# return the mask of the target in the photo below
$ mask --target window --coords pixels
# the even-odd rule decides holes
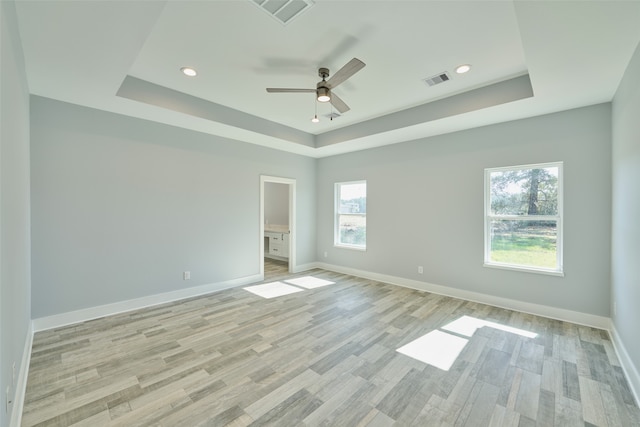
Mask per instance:
[[[334,244],[337,246],[365,250],[366,248],[366,181],[335,183],[335,209]]]
[[[538,272],[562,275],[562,162],[489,169],[485,169],[485,265],[498,267],[520,269]]]

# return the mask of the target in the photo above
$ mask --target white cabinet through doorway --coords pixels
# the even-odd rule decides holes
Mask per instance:
[[[274,257],[283,258],[289,258],[289,233],[271,232],[265,232],[265,255],[269,255]]]

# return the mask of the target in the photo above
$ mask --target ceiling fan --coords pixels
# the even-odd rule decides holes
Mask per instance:
[[[323,67],[318,69],[318,75],[323,79],[317,85],[316,89],[273,88],[266,88],[267,92],[272,93],[316,93],[316,97],[319,102],[330,102],[340,113],[344,113],[351,108],[331,90],[345,81],[365,66],[365,63],[356,58],[353,58],[330,78],[326,80],[329,76],[329,69]]]

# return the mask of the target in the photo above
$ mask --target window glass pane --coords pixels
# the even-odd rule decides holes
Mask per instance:
[[[339,204],[339,214],[360,213],[366,213],[366,183],[362,182],[361,183],[345,184],[340,185]]]
[[[554,269],[558,268],[557,263],[557,221],[492,220],[490,226],[491,244],[490,261],[500,263]]]
[[[545,168],[508,170],[504,171],[491,171],[490,176],[490,202],[492,215],[558,215],[558,167],[547,167]]]
[[[364,246],[366,243],[366,217],[363,215],[353,215],[343,214],[339,216],[339,243],[343,244]]]

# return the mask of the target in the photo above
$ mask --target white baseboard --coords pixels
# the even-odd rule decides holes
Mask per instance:
[[[292,272],[297,273],[317,268],[355,276],[419,290],[518,311],[606,330],[610,330],[611,324],[610,318],[590,314],[500,297],[419,281],[319,262],[314,262],[295,266]],[[39,318],[33,320],[33,331],[35,332],[138,309],[170,302],[257,282],[264,279],[259,275],[254,275],[228,281],[204,285],[95,307]]]
[[[21,363],[19,370],[19,374],[16,382],[14,400],[9,426],[14,427],[19,427],[21,424],[22,415],[24,404],[31,354],[33,339],[33,323],[30,322],[25,341]]]
[[[610,318],[553,307],[500,297],[493,296],[415,280],[360,270],[324,263],[317,263],[317,267],[327,270],[391,284],[441,295],[453,297],[473,302],[483,303],[489,305],[554,319],[602,329],[609,330],[610,324]]]
[[[613,322],[611,322],[610,329],[610,334],[612,338],[612,342],[618,358],[621,363],[622,368],[628,381],[632,393],[638,406],[640,406],[640,373],[630,357],[622,340],[617,331]]]
[[[318,268],[318,263],[315,262],[294,266],[292,270],[293,273],[298,273]]]
[[[33,331],[36,332],[68,325],[107,316],[180,300],[248,284],[257,282],[263,280],[263,276],[259,275],[249,276],[216,283],[203,285],[135,299],[118,302],[39,318],[33,320]]]
[[[39,318],[33,320],[33,331],[36,332],[64,326],[98,318],[148,307],[202,295],[226,289],[262,281],[265,277],[258,274],[228,281],[198,286],[165,293],[88,308]],[[314,262],[293,267],[293,274],[317,268],[318,264]]]

